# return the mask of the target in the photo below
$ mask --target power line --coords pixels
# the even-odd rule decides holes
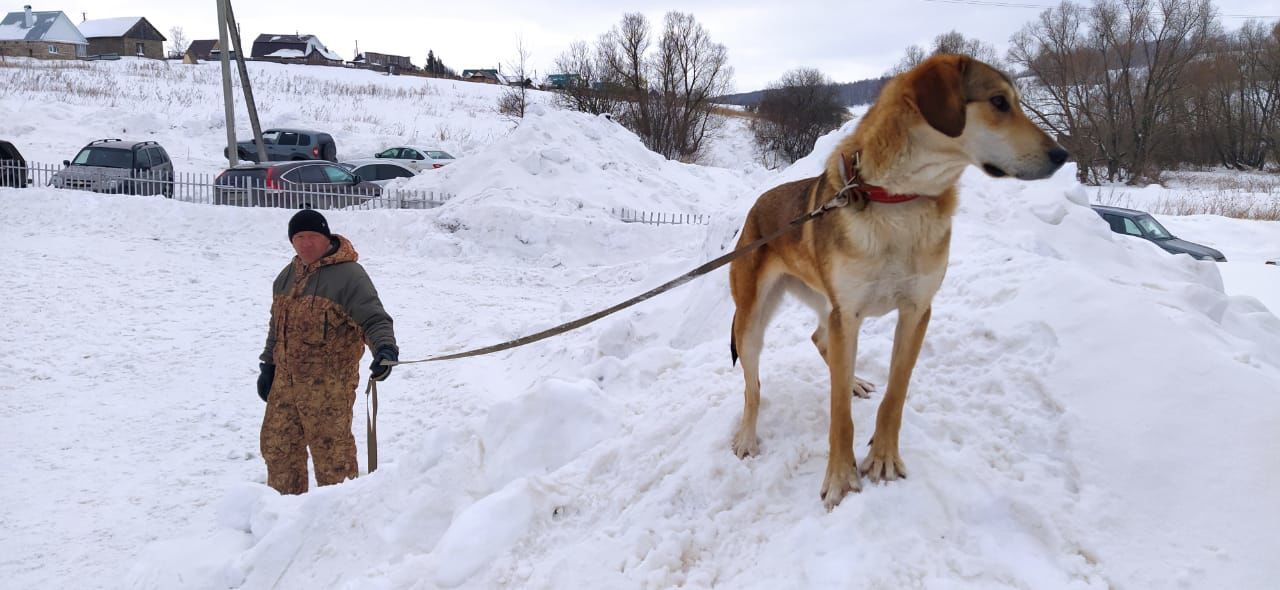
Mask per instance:
[[[1054,8],[1054,5],[1043,4],[1023,3],[980,0],[922,0],[928,2],[1003,8],[1017,8],[1040,9]],[[1225,14],[1221,14],[1220,17],[1238,19],[1279,19],[1280,15]]]

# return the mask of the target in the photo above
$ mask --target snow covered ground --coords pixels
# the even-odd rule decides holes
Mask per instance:
[[[1280,503],[1280,320],[1260,302],[1271,266],[1247,264],[1277,244],[1276,224],[1211,218],[1162,218],[1175,232],[1225,251],[1228,266],[1167,255],[1152,244],[1109,233],[1068,169],[1040,183],[991,180],[972,170],[963,179],[951,264],[908,397],[901,443],[911,479],[867,488],[827,514],[817,496],[826,460],[827,370],[811,345],[812,314],[788,304],[774,321],[763,360],[762,455],[742,462],[728,448],[741,408],[741,375],[728,359],[729,301],[725,270],[571,334],[490,357],[397,368],[381,388],[379,471],[295,498],[266,489],[257,438],[263,405],[253,392],[273,277],[289,258],[285,210],[220,208],[147,197],[111,197],[52,189],[0,190],[0,248],[9,254],[4,340],[0,340],[0,446],[8,479],[0,491],[0,577],[12,588],[667,588],[1271,588],[1280,574]],[[757,193],[775,183],[814,174],[837,135],[824,138],[814,155],[775,175],[667,162],[643,152],[635,138],[605,119],[541,109],[514,132],[494,113],[440,108],[432,124],[479,137],[445,173],[412,181],[448,186],[459,198],[434,210],[328,212],[332,227],[351,238],[395,319],[404,359],[498,342],[583,315],[659,284],[724,251]],[[0,137],[21,129],[37,160],[80,147],[86,126],[139,113],[133,104],[70,101],[58,111],[8,93],[0,98]],[[221,140],[210,124],[220,107],[206,97],[171,112],[135,116],[157,134],[211,133],[205,151]],[[710,226],[657,227],[621,223],[586,203],[684,209],[714,214]],[[859,374],[883,386],[893,331],[893,316],[867,321],[860,341]],[[395,139],[338,99],[327,120],[353,126],[342,146]],[[880,394],[854,404],[858,458],[864,456]],[[384,121],[412,122],[417,99],[410,94],[377,107]],[[729,146],[747,143],[730,137],[715,153],[721,163],[746,161]],[[354,419],[363,464],[363,410]],[[314,76],[365,74],[309,67]]]

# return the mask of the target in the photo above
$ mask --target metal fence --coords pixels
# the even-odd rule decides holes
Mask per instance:
[[[150,173],[137,170],[58,165],[0,160],[0,187],[46,186],[111,194],[159,195],[186,202],[231,206],[328,209],[423,209],[437,207],[452,199],[453,195],[428,191],[386,189],[366,183],[313,184],[267,181],[251,175],[236,175],[236,169],[218,176],[180,172]],[[653,225],[707,225],[711,218],[706,214],[657,212],[612,208],[610,214],[623,222]]]
[[[627,223],[641,223],[653,225],[706,225],[710,223],[710,216],[703,214],[650,212],[622,208],[624,209],[610,208],[610,214]]]
[[[205,174],[114,169],[98,167],[53,165],[33,162],[23,163],[0,160],[0,187],[45,186],[110,194],[159,195],[186,202],[235,206],[328,209],[425,209],[443,205],[452,195],[430,191],[386,189],[368,182],[300,183],[235,174],[221,174],[216,177]]]

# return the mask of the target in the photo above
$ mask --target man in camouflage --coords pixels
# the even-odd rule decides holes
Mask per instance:
[[[382,365],[382,360],[397,361],[398,353],[391,317],[387,314],[369,277],[357,260],[358,255],[347,238],[331,233],[324,217],[314,210],[302,210],[289,222],[289,238],[297,255],[275,280],[269,327],[257,390],[267,405],[261,432],[261,451],[268,469],[268,484],[282,494],[301,494],[308,490],[307,453],[310,448],[318,485],[336,484],[358,475],[357,450],[351,428],[360,359],[365,343],[374,354],[370,377],[380,381],[388,376],[392,366]]]

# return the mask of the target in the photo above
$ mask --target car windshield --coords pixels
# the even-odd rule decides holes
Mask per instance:
[[[123,149],[93,147],[81,150],[72,162],[75,165],[94,166],[116,168],[131,168],[133,161],[132,151]]]
[[[455,159],[452,155],[442,151],[427,151],[427,157],[434,159]]]
[[[1135,218],[1135,222],[1139,225],[1145,235],[1151,239],[1160,240],[1169,239],[1174,238],[1161,224],[1148,214]]]

